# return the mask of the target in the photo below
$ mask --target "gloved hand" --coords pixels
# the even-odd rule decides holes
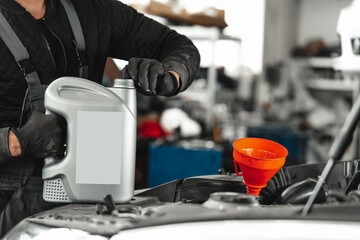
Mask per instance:
[[[139,92],[145,95],[152,95],[170,96],[174,95],[178,92],[179,86],[178,82],[176,78],[173,74],[168,71],[167,67],[163,64],[154,59],[138,58],[130,58],[128,64],[121,72],[123,78],[130,78],[136,81],[135,85],[138,91]]]
[[[38,157],[43,158],[51,156],[62,155],[65,149],[64,145],[66,137],[66,121],[62,118],[56,115],[46,115],[37,111],[34,111],[25,125],[19,128],[11,128],[10,130],[15,134],[19,141],[21,149],[21,157],[27,156]]]

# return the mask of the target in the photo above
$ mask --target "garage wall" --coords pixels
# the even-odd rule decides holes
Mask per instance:
[[[283,60],[288,58],[290,52],[294,45],[297,40],[298,6],[298,0],[267,0],[265,7],[265,23],[264,46],[264,57],[263,61],[265,66],[276,63]]]
[[[341,9],[349,5],[353,0],[299,0],[299,7],[297,40],[296,43],[300,45],[305,45],[308,41],[321,38],[327,44],[332,45],[338,43],[338,37],[336,32],[336,28],[339,15]]]

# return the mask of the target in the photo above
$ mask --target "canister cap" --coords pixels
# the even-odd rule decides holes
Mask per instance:
[[[113,87],[116,88],[131,88],[129,89],[135,88],[134,81],[133,79],[116,79],[115,78]]]

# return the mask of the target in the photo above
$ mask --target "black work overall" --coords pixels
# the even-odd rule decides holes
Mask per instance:
[[[34,175],[35,168],[36,163],[43,162],[43,159],[36,159],[32,157],[25,157],[20,160],[12,160],[10,167],[7,167],[5,163],[0,170],[0,238],[19,222],[23,219],[31,215],[59,206],[64,204],[45,202],[42,197],[43,181],[39,173]],[[28,87],[24,99],[20,119],[20,128],[28,119],[33,111],[45,112],[44,105],[44,94],[47,86],[42,84],[26,50],[0,11],[0,36],[9,48],[22,71]],[[79,73],[79,77],[87,78],[88,70],[87,62],[84,58],[85,54],[85,43],[79,20],[71,2],[66,0],[61,0],[66,11],[71,25],[77,46],[77,51],[81,53]],[[21,168],[20,174],[11,174],[11,168]]]
[[[32,176],[34,172],[34,164],[22,165],[24,164],[18,165],[23,169],[21,176],[9,174],[0,173],[0,235],[1,237],[15,225],[23,219],[29,216],[42,211],[59,206],[60,204],[45,202],[42,197],[43,182],[40,176]],[[44,112],[44,93],[46,86],[41,85],[39,81],[34,83],[28,84],[28,88],[24,99],[20,122],[26,122],[33,111],[39,111]],[[27,161],[29,162],[42,161],[41,159],[27,158],[13,161]],[[31,80],[39,79],[35,77]]]

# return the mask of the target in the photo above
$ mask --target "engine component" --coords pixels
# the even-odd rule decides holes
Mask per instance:
[[[217,193],[212,193],[209,198],[203,205],[203,206],[211,209],[226,210],[245,210],[250,208],[253,207],[259,206],[258,197],[253,195],[241,193],[231,192],[215,192]]]
[[[317,180],[310,178],[293,184],[284,190],[276,201],[276,203],[281,204],[305,204],[308,199],[313,192],[315,186],[317,182]],[[327,188],[323,184],[316,198],[315,199],[315,203],[323,203],[326,201],[328,194]]]

